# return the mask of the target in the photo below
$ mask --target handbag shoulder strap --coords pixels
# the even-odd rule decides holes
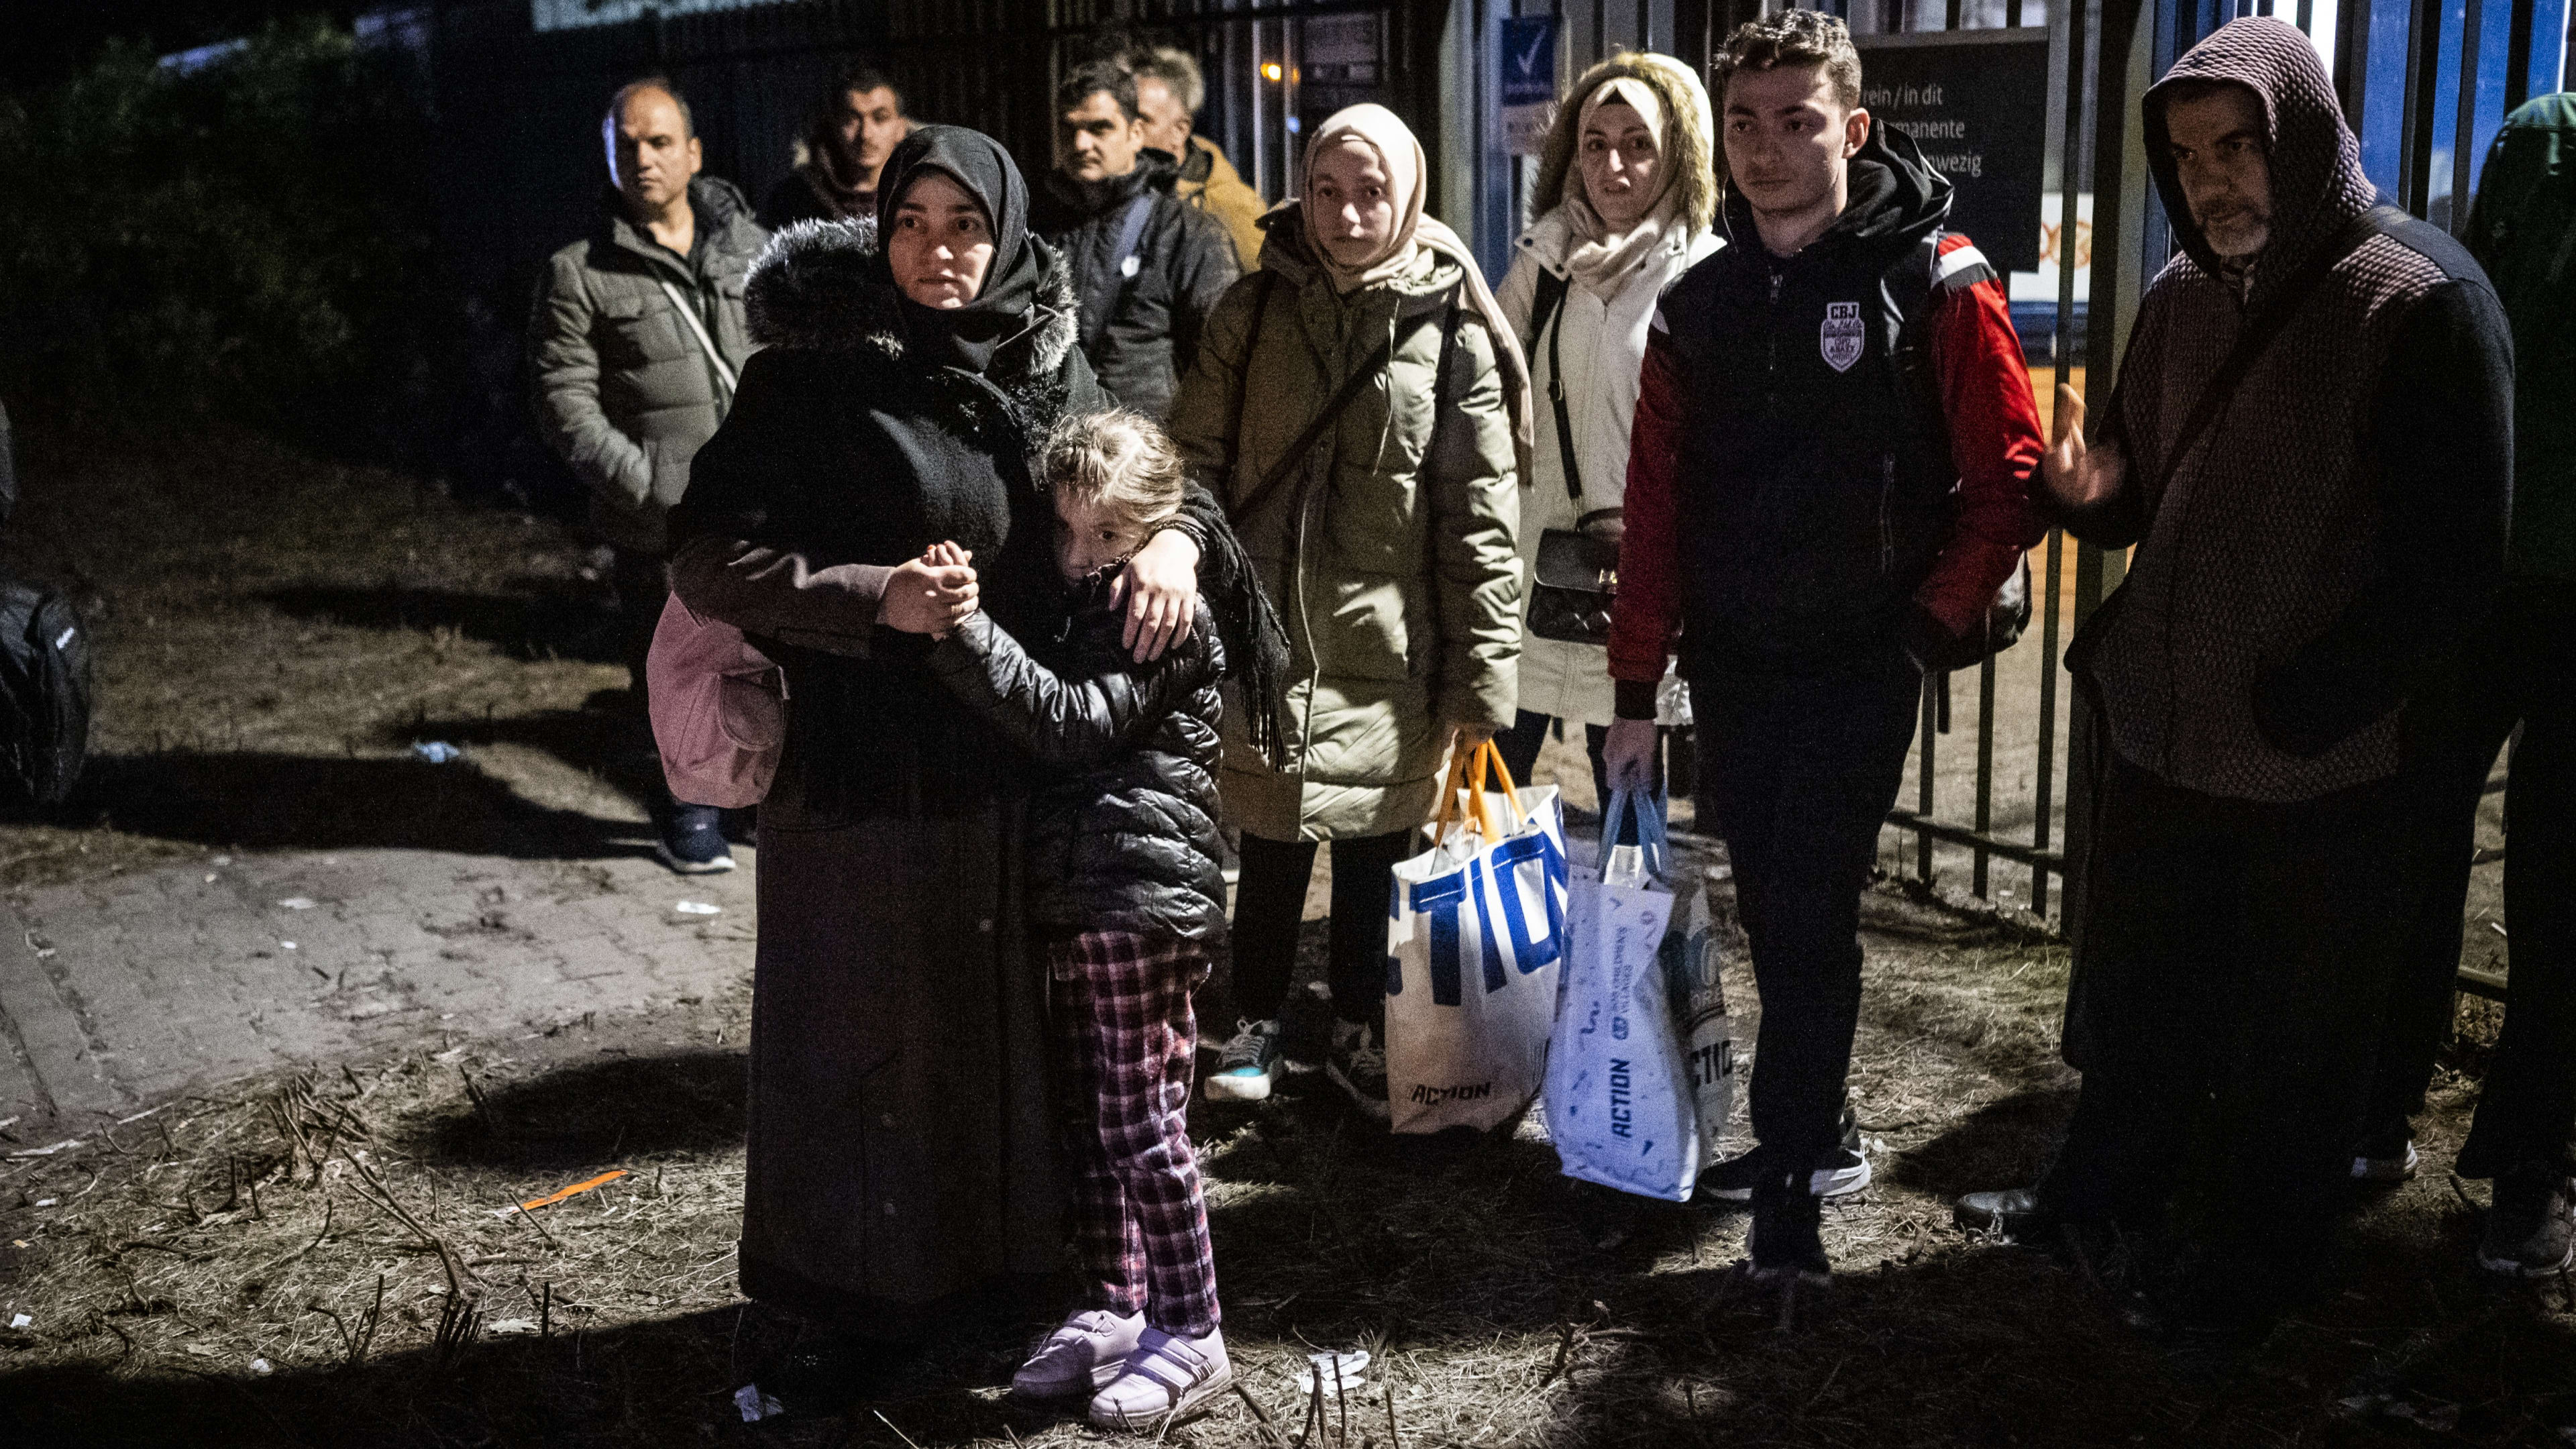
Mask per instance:
[[[1273,497],[1299,463],[1362,390],[1373,381],[1390,360],[1395,347],[1408,340],[1440,313],[1424,312],[1388,336],[1344,380],[1342,384],[1266,472],[1255,489],[1230,510],[1231,517],[1237,521],[1251,517]],[[1441,366],[1445,371],[1447,349],[1444,345]],[[1454,296],[1447,312],[1456,313]],[[1435,376],[1435,399],[1440,381]]]
[[[720,352],[695,308],[676,284],[664,276],[656,280],[719,378],[728,403],[738,386],[737,374]]]
[[[1534,309],[1533,339],[1541,331],[1549,332],[1549,397],[1553,411],[1562,471],[1569,498],[1579,504],[1583,496],[1581,474],[1573,439],[1561,361],[1561,338],[1570,286],[1568,279],[1541,266]]]
[[[2328,244],[2318,248],[2261,313],[2248,320],[2226,357],[2201,391],[2170,446],[2158,461],[2149,497],[2159,496],[2191,449],[2224,410],[2247,375],[2322,280],[2397,211],[2382,204],[2365,211]]]

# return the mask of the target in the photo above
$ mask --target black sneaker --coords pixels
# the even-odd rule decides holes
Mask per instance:
[[[1963,1231],[1992,1235],[2008,1242],[2030,1242],[2034,1231],[2043,1229],[2045,1212],[2035,1189],[2020,1188],[1966,1193],[1954,1203],[1953,1220]]]
[[[2407,1120],[2400,1118],[2374,1131],[2355,1146],[2350,1172],[2353,1179],[2366,1184],[2393,1185],[2411,1180],[2418,1173],[2419,1159]]]
[[[2571,1221],[2571,1199],[2576,1190],[2564,1168],[2557,1163],[2527,1163],[2495,1179],[2492,1204],[2478,1251],[2478,1264],[2489,1272],[2533,1278],[2553,1276],[2576,1264],[2576,1221]]]
[[[1821,1243],[1821,1198],[1785,1177],[1776,1183],[1766,1178],[1755,1191],[1750,1246],[1753,1272],[1763,1278],[1793,1277],[1816,1284],[1830,1281],[1830,1265]]]
[[[679,804],[671,807],[664,819],[655,852],[666,866],[678,873],[688,875],[720,873],[737,868],[722,830],[722,810],[712,807]]]
[[[1838,1149],[1811,1174],[1810,1189],[1818,1197],[1837,1198],[1854,1194],[1869,1186],[1874,1176],[1863,1149],[1855,1115],[1847,1107],[1841,1122],[1842,1138]],[[1754,1149],[1704,1170],[1697,1180],[1695,1193],[1722,1201],[1743,1202],[1752,1199],[1755,1181],[1763,1174],[1763,1149],[1758,1145]]]

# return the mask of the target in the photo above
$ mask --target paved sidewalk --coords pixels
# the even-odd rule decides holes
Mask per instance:
[[[537,862],[411,849],[229,856],[27,892],[9,901],[19,929],[0,942],[0,1118],[21,1117],[29,1127],[59,1119],[67,1137],[96,1117],[127,1115],[161,1099],[274,1069],[379,1055],[426,1042],[495,1036],[748,986],[754,926],[753,851],[738,848],[741,870],[683,879],[646,857]],[[714,915],[679,912],[682,901],[721,908]]]

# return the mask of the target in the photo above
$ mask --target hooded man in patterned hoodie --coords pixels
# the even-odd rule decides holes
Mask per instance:
[[[2102,742],[2064,1051],[2085,1076],[2068,1139],[2036,1188],[1966,1197],[1961,1220],[2026,1236],[2114,1224],[2152,1245],[2132,1286],[2149,1323],[2247,1343],[2310,1286],[2344,1194],[2411,881],[2398,773],[2411,697],[2461,643],[2502,573],[2511,482],[2511,349],[2506,319],[2484,273],[2449,235],[2378,202],[2310,40],[2282,21],[2248,17],[2225,25],[2187,53],[2142,100],[2149,162],[2181,248],[2145,295],[2104,424],[2087,445],[2082,401],[2064,391],[2042,481],[2063,522],[2087,543],[2136,549],[2125,585],[2085,624],[2069,655]]]

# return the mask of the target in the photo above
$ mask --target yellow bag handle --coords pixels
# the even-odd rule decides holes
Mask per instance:
[[[1497,780],[1515,832],[1526,824],[1527,817],[1517,804],[1515,783],[1498,747],[1490,737],[1473,750],[1452,750],[1439,805],[1432,824],[1435,843],[1443,838],[1455,812],[1462,812],[1463,823],[1472,824],[1487,842],[1499,839],[1486,799],[1488,785]]]

